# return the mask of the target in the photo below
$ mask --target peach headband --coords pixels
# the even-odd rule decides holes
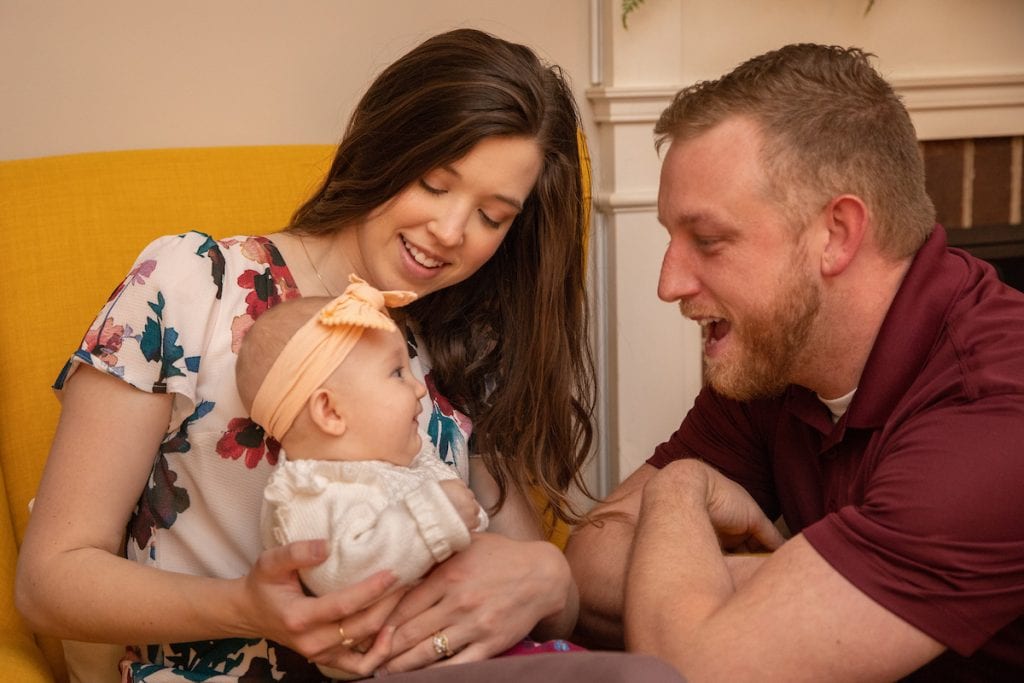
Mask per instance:
[[[391,331],[398,329],[385,308],[403,306],[416,298],[416,293],[404,291],[378,291],[353,273],[349,278],[350,283],[343,293],[326,305],[297,331],[284,347],[257,391],[251,411],[251,418],[263,427],[268,434],[279,440],[283,438],[309,398],[346,358],[367,328]]]

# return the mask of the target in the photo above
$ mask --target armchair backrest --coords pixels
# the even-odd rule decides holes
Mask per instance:
[[[292,212],[314,189],[331,165],[333,145],[269,146],[146,150],[93,153],[0,162],[0,233],[3,237],[3,303],[0,307],[0,492],[5,494],[0,501],[0,588],[0,623],[13,629],[21,623],[13,608],[13,577],[16,549],[20,545],[28,518],[28,504],[37,487],[59,415],[59,404],[49,387],[98,310],[144,246],[157,236],[197,229],[218,237],[269,232],[286,225]],[[47,652],[59,680],[62,675],[57,648]]]

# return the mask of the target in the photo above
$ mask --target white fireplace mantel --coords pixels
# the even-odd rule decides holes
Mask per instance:
[[[929,0],[876,0],[867,13],[865,0],[647,0],[630,15],[628,31],[621,26],[620,0],[591,0],[591,87],[585,92],[593,120],[595,227],[603,361],[602,455],[607,464],[603,485],[612,485],[638,467],[660,442],[670,437],[700,388],[700,340],[695,326],[680,317],[676,307],[656,300],[657,277],[666,239],[655,218],[660,163],[653,145],[653,124],[678,90],[697,81],[720,76],[742,60],[793,41],[857,45],[876,55],[875,63],[905,101],[921,140],[1024,135],[1024,3],[1019,0],[976,0],[970,3],[936,3]]]

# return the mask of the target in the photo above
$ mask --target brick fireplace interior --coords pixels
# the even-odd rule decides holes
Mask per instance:
[[[947,228],[951,244],[965,249],[991,263],[1004,281],[1024,292],[1024,226],[1022,222],[1022,177],[1024,173],[1024,136],[1002,137],[923,141],[921,147],[925,163],[927,189],[936,207],[938,222]]]

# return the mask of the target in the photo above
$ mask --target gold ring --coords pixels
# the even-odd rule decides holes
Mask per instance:
[[[345,632],[343,627],[339,623],[338,631],[342,640],[341,646],[348,648],[356,641],[352,638],[346,636]]]
[[[432,640],[433,649],[438,656],[444,658],[451,658],[455,653],[450,648],[447,636],[443,632],[439,631],[433,635]]]

